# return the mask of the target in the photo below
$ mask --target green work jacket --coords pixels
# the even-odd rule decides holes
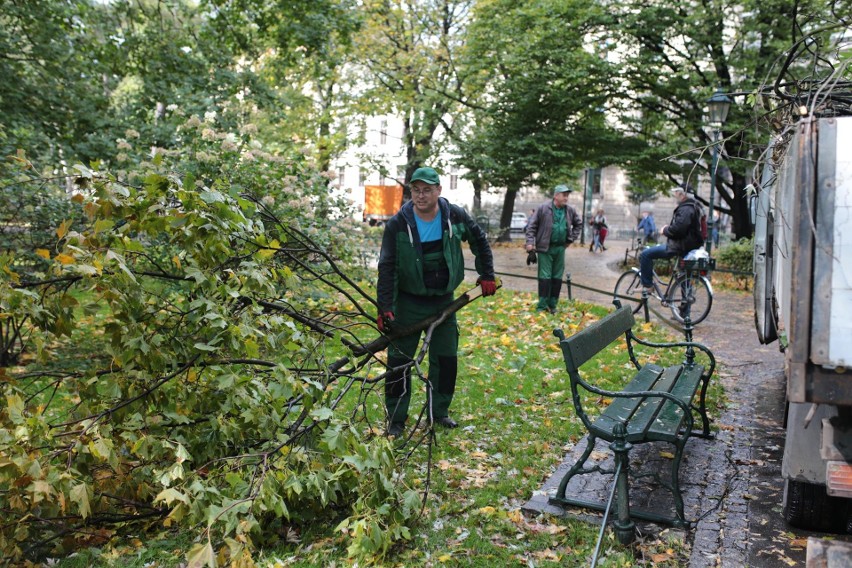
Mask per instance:
[[[468,242],[475,259],[475,268],[481,278],[494,280],[493,256],[485,233],[463,208],[450,204],[445,198],[439,198],[439,206],[441,215],[443,256],[449,271],[449,280],[446,289],[427,288],[424,283],[423,270],[424,261],[423,250],[415,220],[413,203],[409,201],[386,223],[378,265],[377,302],[381,312],[391,311],[400,291],[415,296],[440,296],[453,292],[464,279],[464,261],[461,242]]]

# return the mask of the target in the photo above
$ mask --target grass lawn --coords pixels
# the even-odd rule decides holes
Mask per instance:
[[[412,538],[377,563],[383,566],[588,566],[600,527],[580,521],[547,516],[525,517],[519,509],[561,462],[566,452],[585,435],[570,400],[570,385],[553,329],[560,326],[568,336],[604,315],[609,308],[564,300],[557,315],[533,312],[534,296],[502,290],[494,297],[479,299],[458,313],[461,336],[458,385],[450,414],[461,424],[456,430],[438,429],[435,446],[410,444],[397,450],[404,456],[402,483],[428,491],[422,518],[412,531]],[[259,566],[353,566],[346,556],[347,535],[334,532],[335,520],[287,531],[255,558]],[[58,566],[177,566],[185,562],[184,552],[191,546],[190,537],[163,532],[159,536],[137,535],[110,549],[91,549],[59,562]],[[598,566],[681,566],[689,560],[682,533],[663,531],[659,539],[643,540],[623,548],[607,530]],[[632,377],[633,369],[626,360],[624,344],[607,348],[589,367],[588,378],[607,388],[617,388]],[[648,339],[661,341],[674,339],[665,328],[637,322],[637,334]],[[711,417],[717,415],[723,392],[716,384],[710,389],[708,405]],[[382,414],[381,388],[369,395],[368,406],[377,419]],[[422,388],[412,396],[412,414],[418,412],[425,399]]]

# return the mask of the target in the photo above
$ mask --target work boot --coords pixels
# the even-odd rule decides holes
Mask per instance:
[[[561,279],[550,279],[550,296],[548,299],[548,310],[551,313],[555,313],[561,291],[562,283]]]
[[[546,279],[538,279],[538,291],[539,299],[536,308],[537,311],[544,311],[548,309],[549,305],[549,299],[551,292],[551,284],[552,280]]]
[[[446,416],[435,419],[435,423],[450,429],[458,427],[458,423],[448,416]]]
[[[405,427],[403,422],[392,422],[388,425],[387,432],[387,437],[400,437],[404,433]]]

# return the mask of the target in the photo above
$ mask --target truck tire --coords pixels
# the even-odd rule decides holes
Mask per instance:
[[[792,480],[785,480],[785,494],[783,514],[786,522],[793,527],[820,532],[846,533],[848,529],[848,500],[842,498],[829,496],[824,485],[815,484]]]

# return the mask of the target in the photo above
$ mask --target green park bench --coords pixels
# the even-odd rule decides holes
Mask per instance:
[[[680,528],[689,528],[690,524],[685,517],[678,473],[685,445],[690,436],[711,437],[705,402],[707,388],[715,367],[715,358],[708,348],[696,342],[651,343],[636,337],[632,331],[634,320],[631,308],[618,305],[616,310],[570,337],[566,337],[560,328],[553,332],[559,339],[570,380],[573,404],[588,433],[588,444],[583,454],[561,480],[558,490],[548,502],[561,506],[568,505],[608,512],[612,503],[591,502],[566,496],[566,489],[573,476],[590,473],[614,474],[614,491],[617,518],[613,522],[618,540],[626,545],[633,541],[635,530],[634,519],[670,524]],[[647,442],[669,442],[675,447],[668,481],[655,472],[645,473],[670,492],[674,502],[675,516],[671,517],[647,510],[631,510],[629,500],[629,452],[633,446]],[[626,341],[628,357],[638,372],[621,391],[604,390],[589,383],[580,376],[580,367],[623,336]],[[634,351],[634,344],[646,346],[656,353],[658,349],[684,349],[685,357],[682,363],[664,367],[652,363],[640,364]],[[605,469],[600,464],[586,468],[586,462],[594,449],[598,439],[608,442],[615,456],[613,469]],[[611,401],[598,417],[590,417],[584,409],[584,399],[591,397],[596,402],[602,397],[610,397]],[[704,352],[709,360],[706,367],[696,362],[696,349]],[[693,412],[699,416],[702,424],[701,430],[693,430]]]

